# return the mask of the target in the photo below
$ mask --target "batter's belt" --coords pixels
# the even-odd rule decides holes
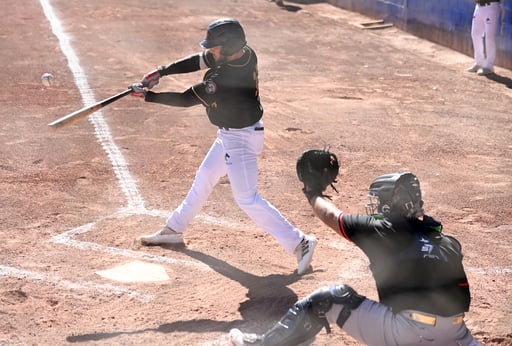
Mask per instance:
[[[247,128],[233,128],[223,127],[219,127],[220,130],[230,131],[237,130],[242,130]],[[263,131],[264,129],[264,127],[253,127],[254,131]]]
[[[459,325],[463,322],[464,314],[459,314],[454,316],[446,317],[428,314],[421,312],[410,310],[406,310],[401,313],[406,317],[414,321],[433,326],[440,325]]]

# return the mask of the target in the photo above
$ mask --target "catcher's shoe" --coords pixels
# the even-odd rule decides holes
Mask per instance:
[[[177,232],[173,230],[170,227],[166,226],[164,228],[157,232],[151,235],[143,236],[140,238],[142,245],[150,245],[171,244],[184,244],[183,238],[183,234]]]
[[[302,275],[310,266],[315,248],[317,244],[317,239],[313,236],[305,235],[301,242],[297,247],[294,252],[297,257],[298,267],[297,271],[298,275]]]

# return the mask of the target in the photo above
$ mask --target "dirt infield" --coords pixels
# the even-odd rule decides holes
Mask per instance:
[[[0,29],[2,73],[0,172],[1,209],[0,258],[0,345],[55,345],[74,344],[121,345],[227,345],[226,333],[233,327],[261,332],[273,324],[295,300],[328,283],[347,283],[371,298],[377,297],[364,255],[314,218],[295,175],[295,160],[304,149],[329,147],[343,163],[334,202],[347,212],[364,212],[367,187],[373,178],[386,172],[411,170],[419,177],[425,192],[425,210],[443,222],[445,231],[462,241],[473,300],[465,321],[476,337],[487,345],[512,345],[512,118],[512,71],[496,68],[497,75],[487,78],[464,72],[473,59],[391,28],[366,31],[351,23],[370,20],[317,1],[286,1],[283,9],[265,0],[170,1],[94,0],[24,0],[4,4]],[[293,223],[319,239],[312,270],[302,277],[295,275],[296,260],[247,218],[233,200],[227,179],[221,182],[185,235],[186,247],[142,247],[137,238],[161,228],[167,215],[185,196],[201,161],[215,136],[216,128],[209,123],[201,106],[183,109],[148,104],[129,96],[69,127],[55,131],[46,125],[59,117],[117,93],[155,67],[200,50],[198,44],[209,21],[224,16],[235,17],[244,25],[249,43],[258,53],[266,142],[260,161],[260,192]],[[135,262],[160,265],[170,279],[156,282],[121,282],[102,277],[96,273]],[[201,73],[163,78],[157,89],[181,91],[202,79]],[[330,336],[321,331],[313,345],[360,345],[336,328]],[[39,77],[47,71],[55,76],[55,86],[43,87]],[[70,54],[78,59],[68,62]]]

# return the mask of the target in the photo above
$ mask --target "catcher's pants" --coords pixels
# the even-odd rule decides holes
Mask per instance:
[[[257,189],[258,172],[257,157],[263,150],[264,138],[263,125],[261,121],[251,126],[240,129],[219,129],[216,138],[196,173],[195,179],[185,199],[172,213],[167,221],[167,225],[177,232],[183,232],[205,204],[214,187],[218,182],[220,178],[227,174],[234,198],[238,204],[253,221],[264,230],[274,236],[282,247],[289,253],[293,252],[304,236],[303,232],[291,225],[289,221],[269,202],[261,197]]]
[[[493,69],[496,56],[496,38],[499,26],[499,18],[501,10],[499,2],[493,2],[487,5],[482,6],[476,3],[473,18],[471,34],[474,50],[474,54],[475,64],[488,69]]]
[[[459,346],[481,346],[482,344],[475,340],[463,321],[463,314],[450,317],[443,317],[410,310],[394,314],[386,305],[366,298],[357,309],[353,310],[343,326],[343,330],[348,334],[367,345],[372,346],[428,345]],[[326,315],[330,323],[334,325],[342,306],[336,303]]]

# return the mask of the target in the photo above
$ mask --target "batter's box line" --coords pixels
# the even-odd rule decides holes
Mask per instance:
[[[203,263],[195,261],[177,259],[165,256],[159,256],[129,249],[107,246],[96,243],[78,240],[74,239],[77,235],[86,233],[93,230],[97,223],[110,219],[119,219],[137,215],[144,215],[160,217],[165,217],[168,213],[167,211],[142,209],[124,208],[116,213],[93,222],[85,224],[57,235],[49,239],[48,242],[76,248],[83,250],[88,250],[100,252],[131,258],[156,262],[163,264],[188,266],[203,271],[212,271],[210,267]],[[204,214],[200,214],[195,218],[204,223],[238,229],[242,228],[240,223],[233,222],[233,221]]]
[[[370,277],[370,272],[367,266],[364,261],[358,261],[349,264],[351,271],[347,272],[344,270],[340,271],[339,277],[345,279],[358,279]],[[508,266],[497,266],[479,267],[467,266],[466,269],[467,272],[476,274],[481,275],[491,276],[506,275],[512,274],[512,267]],[[341,250],[346,253],[352,251],[356,248],[344,241],[343,242],[337,241],[332,242],[328,245],[334,249]]]
[[[0,265],[0,277],[14,277],[20,279],[37,281],[41,281],[69,290],[93,292],[95,294],[99,293],[108,296],[113,296],[111,295],[119,296],[125,294],[142,302],[147,303],[154,299],[153,295],[139,293],[139,292],[123,287],[110,284],[101,284],[89,281],[79,282],[75,282],[67,280],[55,275],[45,274],[16,268],[10,266]]]
[[[500,266],[494,266],[490,267],[469,267],[467,270],[472,273],[476,274],[485,275],[503,275],[512,274],[512,267]]]

